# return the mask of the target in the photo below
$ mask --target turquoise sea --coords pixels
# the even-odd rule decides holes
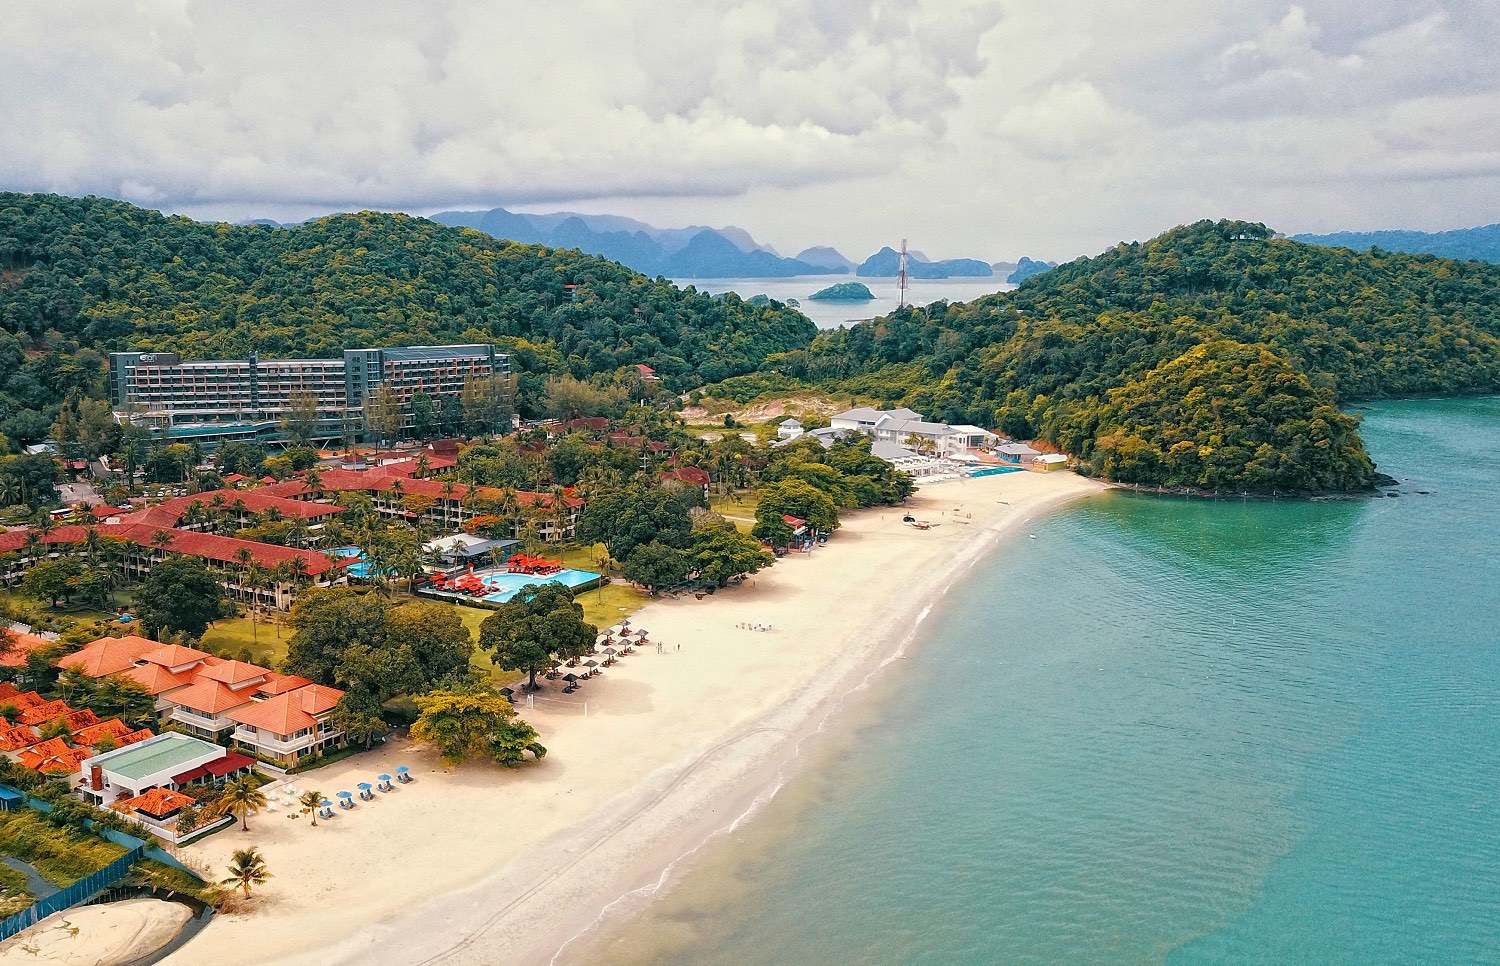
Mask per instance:
[[[1500,398],[1382,403],[1365,408],[1364,436],[1381,470],[1401,479],[1398,498],[1318,502],[1199,502],[1110,493],[1058,512],[1000,550],[939,602],[918,644],[772,803],[591,954],[592,961],[755,964],[918,963],[1500,963]]]

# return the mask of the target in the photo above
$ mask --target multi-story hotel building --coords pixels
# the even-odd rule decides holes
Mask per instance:
[[[255,354],[240,360],[183,361],[175,352],[116,352],[109,356],[109,388],[116,416],[162,431],[169,437],[213,442],[276,436],[297,398],[311,396],[317,403],[317,437],[330,439],[365,434],[364,405],[382,387],[390,387],[403,409],[403,426],[412,426],[412,400],[421,392],[439,409],[458,405],[467,379],[509,375],[509,357],[488,344],[347,349],[338,359],[261,359]]]

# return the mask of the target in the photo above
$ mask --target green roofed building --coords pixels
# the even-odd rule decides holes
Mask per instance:
[[[201,739],[177,733],[167,733],[89,758],[81,763],[82,778],[79,793],[94,804],[106,806],[123,799],[132,798],[157,787],[175,787],[175,778],[218,762],[230,754],[225,748]]]

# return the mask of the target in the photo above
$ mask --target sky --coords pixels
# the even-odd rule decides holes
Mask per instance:
[[[626,214],[664,227],[737,224],[785,254],[828,243],[857,260],[904,237],[930,257],[1069,259],[1204,217],[1253,219],[1285,232],[1391,228],[1442,229],[1500,222],[1500,2],[1492,0],[1306,0],[1302,2],[1135,0],[676,0],[530,3],[130,0],[11,0],[0,35],[0,189],[103,195],[204,219],[300,218],[366,207],[423,214],[457,207]]]

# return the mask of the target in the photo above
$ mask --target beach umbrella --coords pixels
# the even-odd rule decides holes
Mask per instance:
[[[337,793],[337,797],[348,802],[352,801],[353,795],[351,792],[342,790]]]
[[[392,780],[392,776],[388,774],[381,774],[377,776],[378,781],[388,782]]]
[[[643,640],[647,637],[647,631],[644,629],[640,629],[635,632],[637,637]]]
[[[611,647],[606,647],[604,651],[605,654],[611,657],[615,656],[618,652],[615,648]]]
[[[620,621],[620,627],[629,627],[631,623],[629,619],[625,618]]]
[[[368,791],[373,787],[371,783],[367,782],[361,782],[357,784],[357,788],[363,791]]]
[[[501,689],[499,693],[500,693],[509,701],[513,702],[515,692],[513,688],[506,687]]]
[[[332,807],[334,803],[330,800],[324,798],[319,803],[320,807]]]
[[[402,775],[407,774],[409,770],[408,766],[403,765],[397,767],[396,771],[398,775]]]
[[[575,683],[580,677],[576,674],[570,673],[564,676],[564,680],[568,681],[571,684]]]
[[[592,668],[597,667],[599,662],[591,659],[583,662],[584,666]]]

